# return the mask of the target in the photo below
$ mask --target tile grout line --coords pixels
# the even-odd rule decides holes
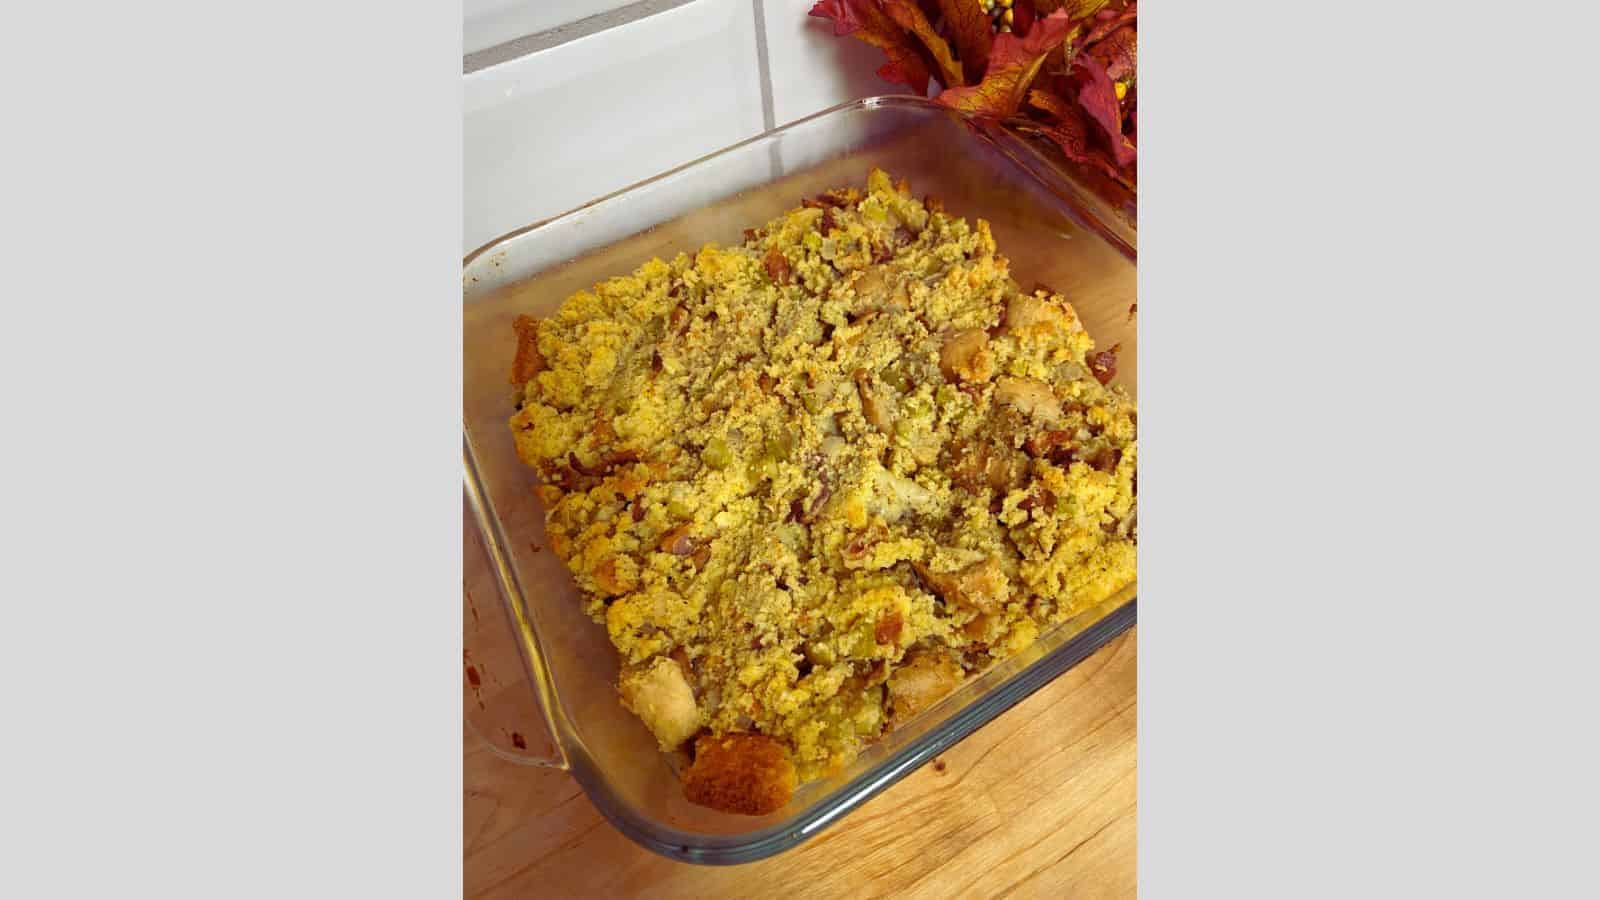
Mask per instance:
[[[764,0],[751,0],[753,9],[755,38],[763,116],[762,132],[772,131],[775,126],[775,104],[768,50],[764,10]],[[781,148],[775,140],[768,147],[769,178],[777,179],[782,172]]]
[[[695,0],[639,0],[626,6],[594,15],[467,54],[463,58],[463,74],[465,75],[582,38],[616,26],[625,24],[689,4]]]
[[[774,95],[769,58],[764,11],[764,0],[751,0],[754,14],[754,26],[763,113],[763,131],[771,131],[775,126]]]

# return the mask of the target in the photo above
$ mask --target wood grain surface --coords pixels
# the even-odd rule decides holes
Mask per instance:
[[[802,897],[1130,897],[1136,894],[1136,627],[812,840],[767,860],[735,867],[703,867],[671,861],[640,848],[608,824],[564,771],[518,765],[498,757],[472,730],[466,733],[464,772],[464,889],[467,897]]]

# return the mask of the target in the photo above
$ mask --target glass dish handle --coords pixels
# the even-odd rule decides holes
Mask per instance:
[[[464,504],[463,589],[463,714],[465,727],[498,756],[513,763],[565,769],[566,761],[550,732],[533,690],[495,580],[492,566],[481,540],[469,505]]]

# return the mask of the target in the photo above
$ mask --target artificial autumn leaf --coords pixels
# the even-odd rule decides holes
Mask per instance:
[[[1075,21],[1083,19],[1093,15],[1108,5],[1109,0],[1033,0],[1033,5],[1038,13],[1042,15],[1048,14],[1060,9],[1066,9],[1069,18]]]
[[[1129,3],[1127,7],[1119,10],[1104,9],[1096,13],[1094,25],[1079,44],[1082,48],[1090,46],[1124,25],[1136,23],[1136,3]]]
[[[938,34],[915,0],[881,0],[884,11],[891,20],[920,39],[938,66],[941,84],[948,87],[964,85],[963,64],[953,57],[949,45]]]
[[[809,16],[830,19],[833,23],[833,34],[837,37],[846,36],[864,27],[866,23],[857,15],[858,5],[847,0],[819,0],[809,12]]]
[[[1125,178],[1114,163],[1103,152],[1090,144],[1087,123],[1079,110],[1069,106],[1064,101],[1060,101],[1063,114],[1048,124],[1028,123],[1028,130],[1035,130],[1058,146],[1067,158],[1078,163],[1096,166],[1120,182]]]
[[[1073,114],[1070,104],[1058,95],[1048,90],[1037,88],[1029,91],[1027,99],[1030,105],[1050,114],[1057,119]]]
[[[811,15],[832,20],[835,35],[853,35],[884,50],[890,59],[877,74],[924,93],[931,77],[945,87],[937,102],[973,115],[1005,120],[1008,126],[1053,142],[1069,160],[1102,171],[1132,191],[1136,157],[1136,3],[1125,0],[1015,0],[1003,3],[1010,27],[993,34],[993,8],[986,14],[981,0],[821,0],[812,7]]]
[[[1051,15],[1037,20],[1027,36],[1021,38],[1007,32],[995,35],[989,65],[981,82],[974,86],[946,90],[937,97],[938,102],[975,115],[1004,118],[1015,113],[1048,54],[1062,43],[1072,26],[1065,12],[1058,11]]]
[[[1110,32],[1102,39],[1091,45],[1088,52],[1105,69],[1107,77],[1114,81],[1123,81],[1136,73],[1136,31],[1132,26],[1123,25]]]
[[[988,14],[984,12],[977,0],[936,0],[942,12],[945,26],[952,36],[966,73],[975,83],[985,75],[994,39],[993,24]]]
[[[926,95],[931,72],[913,41],[884,13],[875,0],[819,0],[808,13],[812,16],[832,20],[834,36],[849,35],[880,48],[887,54],[889,61],[877,70],[878,76],[888,81],[905,84],[921,95]]]
[[[1019,127],[1040,134],[1055,143],[1067,157],[1073,161],[1098,167],[1120,182],[1127,183],[1127,177],[1103,151],[1092,143],[1089,132],[1090,127],[1080,107],[1048,89],[1035,88],[1029,92],[1027,100],[1030,106],[1048,114],[1053,121],[1042,123],[1027,121],[1019,123]]]
[[[1012,31],[1021,36],[1027,35],[1036,17],[1035,9],[1029,1],[1014,5],[1011,9],[1013,16]]]
[[[1073,70],[1075,75],[1081,73],[1082,77],[1077,96],[1078,102],[1090,118],[1100,125],[1107,137],[1118,166],[1128,166],[1136,157],[1135,149],[1124,137],[1121,126],[1121,113],[1114,87],[1104,68],[1090,55],[1079,55],[1074,61]]]
[[[1052,53],[1047,60],[1046,71],[1065,73],[1068,70],[1072,48],[1078,43],[1078,39],[1090,25],[1089,19],[1109,4],[1109,0],[1033,0],[1033,5],[1040,16],[1046,15],[1059,10],[1065,10],[1069,18],[1075,23],[1062,48]]]

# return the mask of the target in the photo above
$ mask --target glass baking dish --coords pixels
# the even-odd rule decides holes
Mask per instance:
[[[643,846],[675,859],[721,865],[751,861],[796,846],[1006,710],[1130,626],[1135,618],[1134,584],[1102,605],[1042,633],[1031,648],[997,665],[863,753],[852,766],[830,779],[803,785],[784,809],[763,818],[731,815],[692,805],[684,798],[672,758],[659,752],[649,732],[616,698],[618,659],[603,630],[583,613],[570,577],[555,555],[544,549],[543,512],[533,492],[535,474],[517,459],[507,422],[513,411],[507,376],[515,345],[511,322],[517,314],[547,315],[572,293],[633,269],[651,257],[694,251],[707,242],[739,243],[743,233],[831,186],[862,185],[872,165],[909,180],[915,194],[938,196],[953,215],[987,219],[1020,284],[1042,282],[1067,295],[1099,347],[1122,344],[1118,379],[1132,392],[1136,385],[1135,242],[1125,209],[1115,208],[1074,174],[1010,132],[916,97],[892,96],[847,103],[749,140],[570,212],[501,237],[468,256],[464,264],[464,453],[467,502],[505,612],[552,747],[528,751],[520,734],[507,756],[567,769],[612,824]]]

